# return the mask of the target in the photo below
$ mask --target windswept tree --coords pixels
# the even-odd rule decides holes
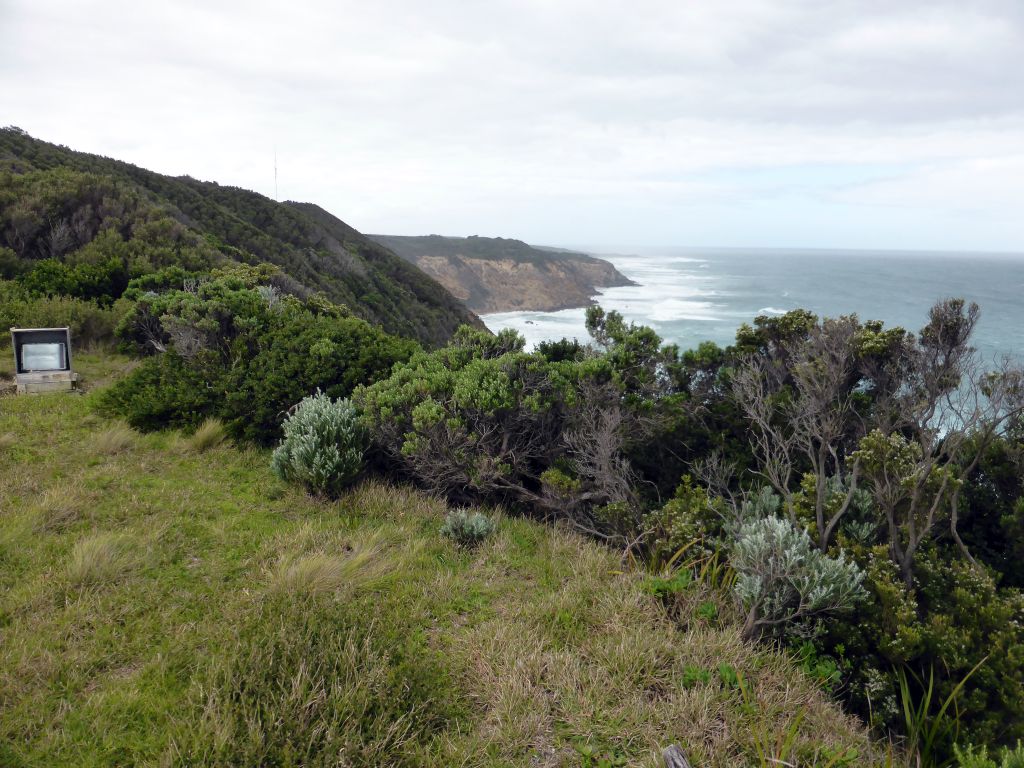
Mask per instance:
[[[813,536],[818,548],[826,552],[859,493],[868,491],[885,525],[891,555],[908,586],[912,581],[914,557],[923,542],[939,533],[941,521],[948,521],[950,535],[969,557],[956,529],[962,480],[973,471],[989,442],[1022,412],[1022,373],[1006,364],[999,371],[984,371],[970,340],[979,316],[978,307],[957,298],[938,302],[929,312],[929,321],[916,337],[898,328],[885,330],[878,322],[861,323],[854,315],[819,321],[805,313],[781,318],[773,333],[741,332],[739,348],[752,348],[741,359],[732,376],[732,395],[748,424],[758,472],[782,498],[789,521],[797,523],[796,504],[812,488]]]
[[[944,531],[940,523],[948,521],[948,532],[965,556],[974,562],[958,531],[960,496],[965,479],[974,471],[991,442],[1019,417],[1024,407],[1024,372],[1005,361],[998,370],[986,372],[970,340],[979,316],[978,306],[957,298],[939,302],[930,310],[929,321],[901,361],[902,383],[878,403],[875,428],[864,438],[855,454],[864,471],[864,484],[885,520],[890,553],[908,587],[913,583],[914,559],[922,543]]]
[[[799,311],[790,326],[798,330],[743,356],[732,378],[732,395],[749,424],[752,448],[758,463],[757,471],[783,499],[790,522],[796,522],[795,502],[806,472],[813,476],[814,496],[813,500],[815,540],[819,548],[826,551],[841,520],[851,507],[859,480],[859,461],[853,450],[869,426],[871,401],[888,386],[871,375],[873,370],[879,370],[878,358],[892,359],[901,347],[903,331],[884,332],[879,323],[861,323],[854,315],[820,321]],[[846,490],[839,506],[830,504],[828,489],[837,486]]]

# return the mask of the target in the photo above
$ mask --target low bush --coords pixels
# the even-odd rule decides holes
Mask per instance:
[[[357,410],[348,400],[334,401],[322,392],[302,400],[281,426],[284,436],[272,457],[272,469],[282,480],[300,484],[312,493],[335,496],[352,483],[362,469],[366,438]]]
[[[744,635],[750,639],[768,631],[780,632],[793,629],[824,613],[848,610],[864,595],[861,570],[842,555],[831,557],[814,548],[809,536],[786,520],[772,516],[742,524],[732,553],[731,564],[738,574],[734,590],[745,614]]]
[[[281,422],[289,407],[318,390],[334,398],[347,397],[357,384],[373,382],[387,374],[396,362],[407,359],[417,346],[411,341],[395,338],[319,298],[302,301],[267,288],[274,271],[263,268],[238,268],[214,273],[210,278],[184,289],[140,294],[135,306],[118,327],[117,333],[126,349],[150,358],[105,393],[104,403],[110,411],[123,415],[136,429],[151,430],[171,427],[194,429],[208,417],[220,418],[229,436],[270,446],[280,437]]]
[[[6,346],[10,343],[5,330],[10,327],[69,327],[72,337],[72,342],[75,346],[112,343],[116,327],[131,305],[123,300],[105,308],[90,300],[62,296],[33,296],[16,283],[0,281],[0,326],[5,333],[0,335],[0,345]]]
[[[957,762],[957,768],[1024,768],[1024,748],[1019,741],[1015,748],[1006,748],[1002,750],[998,759],[989,756],[987,748],[983,747],[979,749],[969,746],[964,749],[953,747]]]
[[[118,258],[109,258],[97,263],[68,264],[53,258],[36,261],[32,268],[18,277],[18,282],[33,296],[63,296],[94,301],[107,307],[122,295],[129,282],[129,275],[125,262]]]
[[[352,397],[364,413],[375,445],[398,472],[460,504],[503,504],[550,519],[559,518],[582,529],[627,545],[636,540],[640,517],[631,469],[622,452],[630,434],[640,434],[643,425],[626,406],[616,371],[605,358],[592,351],[583,359],[551,362],[538,353],[525,353],[523,337],[505,330],[495,336],[463,326],[446,349],[416,354],[407,364],[395,366],[390,378],[356,390]]]
[[[102,410],[123,417],[134,428],[145,431],[152,431],[170,428],[192,430],[209,418],[218,417],[224,399],[223,384],[223,371],[220,361],[211,353],[203,353],[185,361],[175,350],[144,361],[145,362],[102,393],[100,403]]]
[[[472,512],[462,509],[457,509],[448,513],[440,531],[442,535],[452,540],[460,546],[471,548],[481,543],[495,531],[496,525],[490,518],[479,512]]]

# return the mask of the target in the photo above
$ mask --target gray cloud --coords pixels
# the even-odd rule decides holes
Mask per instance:
[[[1016,1],[725,0],[713,3],[545,0],[472,3],[407,1],[253,3],[0,0],[0,119],[47,139],[121,158],[167,173],[185,173],[273,193],[272,156],[277,146],[282,196],[317,201],[366,231],[504,234],[550,242],[943,247],[1024,250],[1024,223],[1018,213],[1024,134],[1024,8]]]

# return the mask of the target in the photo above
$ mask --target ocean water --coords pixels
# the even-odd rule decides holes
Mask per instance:
[[[1024,255],[871,251],[673,248],[640,250],[630,254],[607,254],[591,248],[590,253],[612,262],[638,286],[604,289],[595,298],[604,308],[621,312],[627,320],[651,326],[666,340],[690,349],[706,339],[725,346],[734,340],[736,328],[760,314],[777,314],[803,307],[825,317],[855,313],[862,319],[878,319],[916,331],[926,322],[928,309],[940,298],[962,297],[980,304],[981,316],[973,343],[990,362],[1007,355],[1024,360]],[[553,312],[515,312],[486,315],[482,318],[491,330],[514,328],[524,335],[530,347],[541,341],[566,337],[587,340],[583,308]]]

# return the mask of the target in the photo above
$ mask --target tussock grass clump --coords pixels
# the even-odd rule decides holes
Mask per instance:
[[[231,653],[212,659],[193,695],[197,717],[177,739],[173,752],[187,765],[284,765],[411,766],[438,764],[423,757],[426,745],[456,715],[459,696],[438,654],[425,645],[421,634],[390,616],[379,619],[367,605],[319,601],[314,609],[271,597],[240,627],[230,643]]]
[[[270,591],[275,594],[297,596],[314,596],[338,591],[367,577],[372,569],[377,552],[374,548],[362,548],[346,555],[316,553],[284,558],[280,561],[270,580]]]
[[[91,445],[93,451],[98,454],[109,456],[117,455],[133,447],[139,435],[129,426],[122,422],[118,422],[93,437]]]
[[[87,587],[115,581],[133,566],[135,561],[134,541],[128,536],[123,534],[99,533],[82,539],[74,546],[67,567],[67,578],[72,586]]]
[[[187,449],[194,453],[203,453],[220,445],[226,438],[226,431],[220,419],[210,418],[202,423],[186,441]]]
[[[39,533],[64,531],[83,516],[84,500],[80,493],[68,486],[59,486],[47,490],[35,506],[35,519],[33,523],[33,530]]]

